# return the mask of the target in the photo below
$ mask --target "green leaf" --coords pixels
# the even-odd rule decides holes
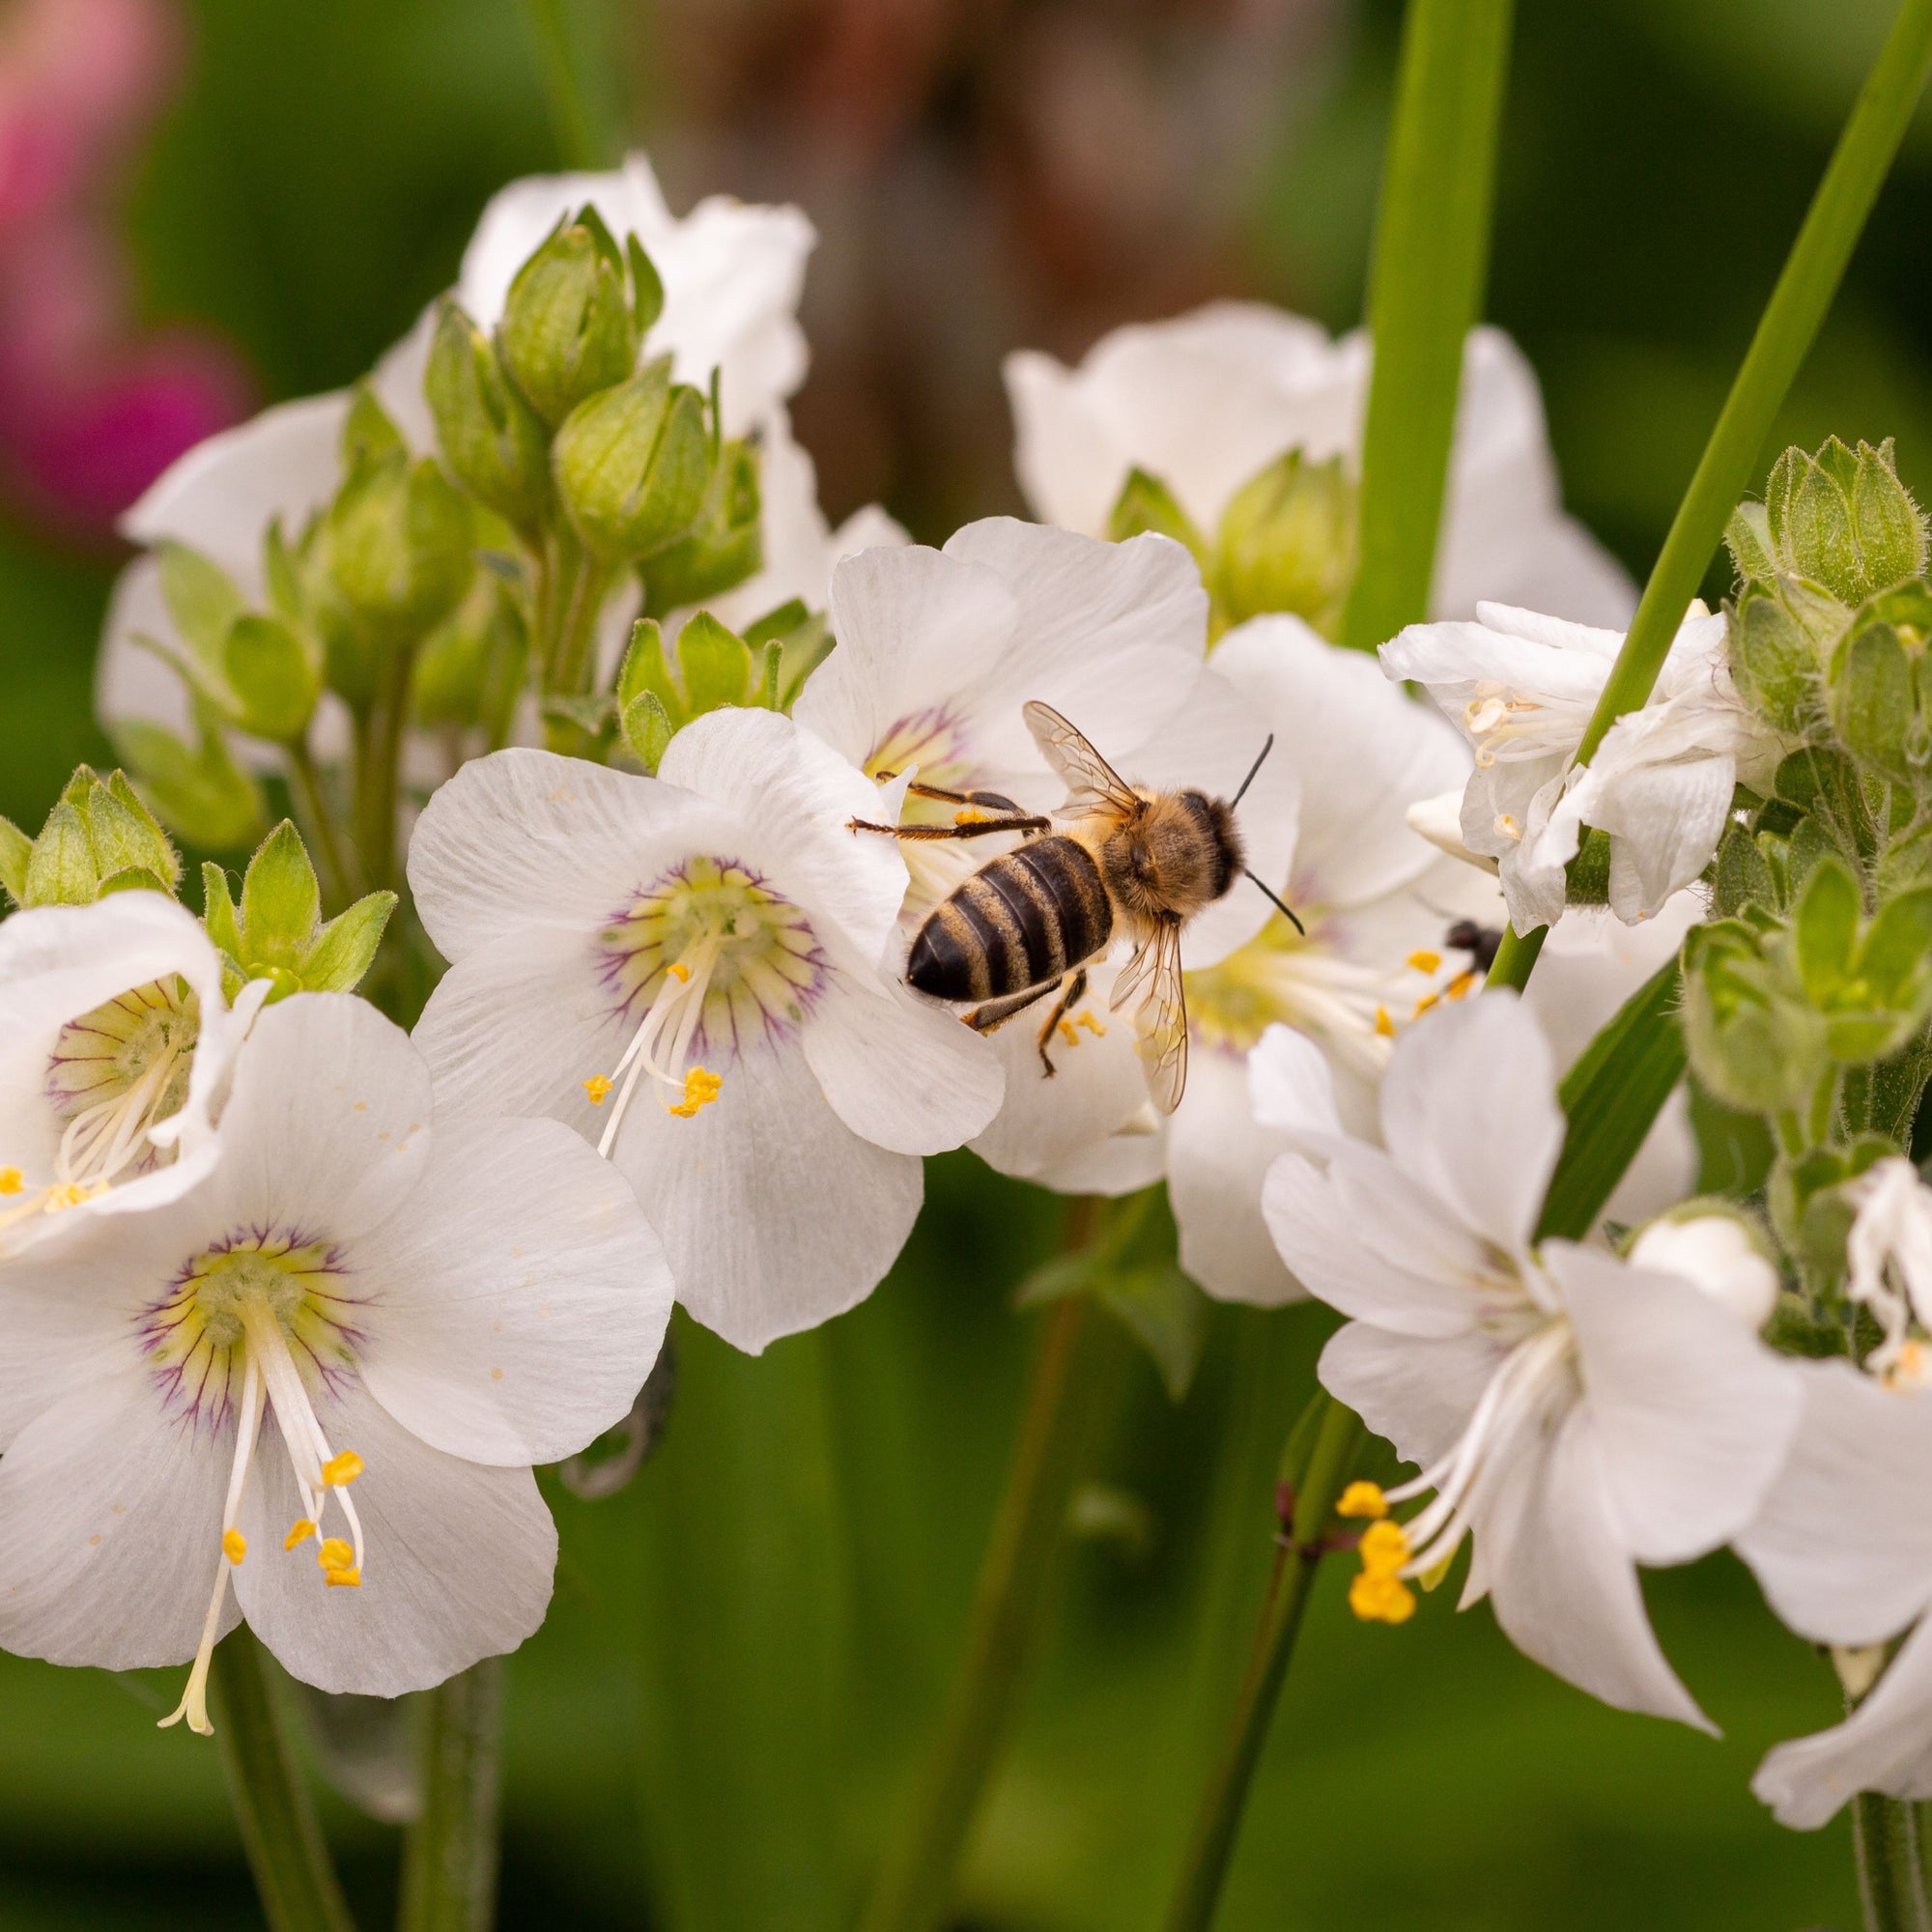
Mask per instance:
[[[222,659],[226,680],[240,706],[240,724],[252,735],[286,745],[301,738],[306,731],[321,691],[320,668],[296,632],[276,617],[243,612],[229,629]]]
[[[213,944],[239,965],[243,952],[237,910],[225,868],[213,861],[203,863],[204,923]]]
[[[1728,1108],[1693,1077],[1690,1084],[1690,1115],[1701,1160],[1695,1191],[1745,1200],[1762,1189],[1776,1151],[1769,1126],[1760,1115]]]
[[[282,820],[256,851],[244,875],[241,906],[241,928],[245,951],[241,963],[249,970],[263,965],[297,968],[313,944],[320,916],[320,893],[314,867],[292,821]]]
[[[34,841],[10,820],[0,816],[0,885],[17,906],[24,900],[28,867],[31,859]]]
[[[676,645],[679,669],[691,717],[700,716],[721,707],[745,705],[752,693],[753,659],[744,641],[707,611],[700,611],[689,618],[679,633]]]
[[[643,691],[626,707],[622,716],[622,728],[625,739],[647,772],[654,775],[676,729],[654,691]]]
[[[35,906],[91,904],[97,895],[99,875],[83,817],[74,806],[64,799],[55,806],[34,845],[26,875],[25,901]]]
[[[1680,964],[1673,958],[1639,988],[1598,1034],[1561,1083],[1559,1096],[1568,1123],[1565,1140],[1543,1205],[1537,1236],[1584,1239],[1630,1165],[1668,1097],[1686,1072],[1686,1050],[1677,1012],[1681,986]]]
[[[1208,1303],[1202,1290],[1174,1263],[1125,1270],[1111,1270],[1094,1285],[1094,1298],[1122,1321],[1154,1362],[1171,1401],[1178,1404],[1185,1398],[1199,1364],[1206,1329]]]
[[[1890,776],[1909,781],[1914,772],[1906,753],[1906,743],[1915,709],[1910,664],[1896,632],[1888,624],[1874,624],[1848,638],[1833,684],[1833,717],[1837,735],[1849,752]]]
[[[1846,975],[1858,936],[1861,909],[1858,886],[1843,866],[1833,859],[1818,865],[1810,875],[1797,908],[1794,924],[1796,963],[1805,994],[1813,1006],[1823,1009],[1831,1004]]]
[[[185,545],[164,540],[153,550],[159,568],[161,593],[177,631],[201,665],[218,675],[228,630],[246,608],[242,594],[220,566],[201,553]]]
[[[140,848],[145,855],[137,862],[164,878],[170,891],[179,883],[182,872],[180,857],[158,822],[135,791],[125,773],[117,768],[106,780],[106,792],[141,828]]]
[[[383,890],[357,900],[324,927],[299,963],[299,975],[304,990],[353,992],[372,964],[390,917],[398,901],[396,894]]]
[[[1880,1003],[1896,1008],[1916,1003],[1915,981],[1925,979],[1932,956],[1932,888],[1920,888],[1896,895],[1880,908],[1858,952],[1855,972]]]
[[[128,891],[150,891],[166,895],[169,889],[156,875],[146,867],[130,867],[110,874],[101,880],[97,892],[97,898],[103,898],[113,894]]]

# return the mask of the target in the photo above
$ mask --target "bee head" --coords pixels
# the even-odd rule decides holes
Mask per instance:
[[[1198,789],[1188,788],[1179,796],[1203,835],[1204,844],[1211,853],[1207,875],[1208,897],[1212,901],[1224,896],[1245,866],[1244,849],[1231,802],[1211,797]]]

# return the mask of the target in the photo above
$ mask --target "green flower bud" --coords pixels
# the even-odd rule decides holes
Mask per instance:
[[[1328,635],[1337,624],[1355,568],[1357,487],[1345,475],[1340,457],[1310,464],[1297,448],[1269,465],[1236,492],[1223,515],[1212,574],[1217,622],[1225,628],[1264,612],[1291,612]]]
[[[1164,482],[1138,467],[1131,469],[1109,515],[1107,536],[1117,543],[1146,532],[1160,533],[1184,544],[1206,574],[1210,565],[1208,543]]]
[[[559,496],[584,546],[609,566],[646,558],[684,533],[696,519],[712,475],[713,452],[703,398],[691,386],[670,383],[668,358],[659,358],[628,380],[582,402],[556,434],[552,467]]]
[[[244,612],[230,628],[224,652],[226,683],[235,699],[235,721],[249,734],[285,745],[304,739],[321,691],[321,665],[301,637],[277,617]]]
[[[687,533],[655,553],[645,574],[645,612],[657,618],[719,596],[753,576],[763,566],[759,452],[754,444],[738,440],[724,446],[696,519]]]
[[[1850,615],[1837,602],[1788,577],[1768,587],[1753,582],[1732,611],[1729,638],[1733,670],[1741,694],[1778,730],[1791,738],[1808,735],[1822,723],[1825,706],[1822,673]]]
[[[172,894],[181,874],[179,857],[157,822],[119,770],[103,782],[91,768],[82,764],[68,782],[38,838],[32,839],[9,822],[0,819],[0,882],[18,906],[90,903],[106,891],[144,886]]]
[[[0,886],[16,906],[25,903],[27,870],[31,859],[34,840],[10,820],[0,816]]]
[[[327,510],[327,555],[334,587],[358,619],[379,639],[414,641],[453,609],[468,588],[474,570],[474,531],[469,508],[433,461],[391,453],[352,472]]]
[[[292,822],[285,820],[271,831],[252,857],[244,875],[240,906],[234,900],[224,869],[212,862],[204,865],[204,921],[211,937],[231,963],[237,983],[267,978],[272,984],[271,1002],[298,991],[350,991],[371,965],[396,900],[394,893],[379,892],[361,898],[331,922],[322,923],[319,885],[307,850]]]
[[[1927,523],[1897,476],[1891,440],[1875,449],[1861,441],[1856,454],[1833,437],[1813,457],[1794,448],[1785,450],[1769,476],[1762,535],[1777,570],[1817,583],[1849,606],[1921,573],[1927,554]]]
[[[1832,721],[1839,742],[1858,759],[1906,782],[1914,777],[1915,760],[1907,753],[1916,715],[1913,668],[1896,631],[1887,623],[1869,624],[1844,639],[1833,667],[1831,694]]]
[[[1807,1104],[1829,1068],[1822,1020],[1767,952],[1765,937],[1744,921],[1723,920],[1693,928],[1685,942],[1682,1019],[1690,1062],[1698,1081],[1721,1102],[1748,1113],[1773,1115]]]
[[[490,572],[479,572],[469,594],[452,615],[424,640],[412,667],[412,713],[419,724],[429,727],[483,728],[495,742],[504,736],[522,684],[527,656],[527,634],[514,599]]]
[[[575,221],[561,224],[524,265],[511,284],[497,339],[503,364],[543,421],[554,429],[584,399],[626,379],[634,370],[641,332],[626,284],[625,259],[594,209],[586,207]],[[663,298],[653,270],[647,287],[638,287],[640,310]],[[639,248],[633,251],[631,280],[638,286],[638,260],[643,259]]]
[[[425,378],[425,392],[445,462],[466,491],[521,529],[538,525],[549,497],[548,434],[543,421],[502,371],[494,346],[453,301],[441,303]]]

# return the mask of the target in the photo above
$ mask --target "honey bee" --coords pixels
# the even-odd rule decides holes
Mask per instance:
[[[911,783],[910,793],[961,807],[955,825],[893,827],[853,819],[850,828],[914,840],[968,838],[1001,833],[1019,834],[1022,844],[984,863],[927,916],[913,940],[906,968],[907,982],[927,996],[969,1008],[960,1017],[978,1032],[990,1032],[1059,989],[1037,1039],[1045,1075],[1056,1071],[1048,1048],[1055,1030],[1087,990],[1088,969],[1121,936],[1135,949],[1115,983],[1109,1007],[1116,1011],[1141,993],[1135,1015],[1137,1042],[1153,1104],[1165,1114],[1179,1106],[1187,1075],[1187,1030],[1179,941],[1185,924],[1245,875],[1301,930],[1296,917],[1248,867],[1234,811],[1273,746],[1271,735],[1232,799],[1215,799],[1200,789],[1157,790],[1128,784],[1068,721],[1043,702],[1032,701],[1022,714],[1037,745],[1069,788],[1066,801],[1054,815],[1035,814],[996,792],[955,792]]]

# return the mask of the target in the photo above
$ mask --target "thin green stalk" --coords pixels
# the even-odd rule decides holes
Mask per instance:
[[[1045,1316],[1011,1463],[977,1583],[964,1651],[934,1745],[923,1772],[905,1823],[878,1877],[862,1922],[863,1932],[933,1932],[946,1911],[958,1860],[971,1832],[1050,1598],[1073,1490],[1083,1468],[1096,1397],[1087,1332],[1095,1319],[1088,1295],[1071,1294],[1054,1303]],[[1070,1203],[1063,1248],[1069,1253],[1090,1248],[1105,1224],[1105,1203],[1082,1197]]]
[[[526,0],[526,9],[539,55],[543,91],[559,157],[567,169],[595,170],[608,166],[613,157],[614,145],[604,115],[585,87],[562,0]]]
[[[393,644],[384,655],[377,696],[369,711],[355,722],[355,820],[362,877],[370,891],[397,886],[398,810],[400,793],[400,770],[414,649]]]
[[[288,745],[291,788],[299,817],[318,861],[327,913],[341,911],[355,896],[333,812],[318,770],[303,739]]]
[[[1918,1820],[1911,1803],[1874,1793],[1861,1793],[1852,1804],[1860,1894],[1865,1932],[1932,1932],[1932,1912],[1928,1910]]]
[[[1903,0],[1889,37],[1858,98],[1649,579],[1634,617],[1580,742],[1577,763],[1586,764],[1616,719],[1646,703],[1686,611],[1750,476],[1779,407],[1813,343],[1932,69],[1932,0]],[[1522,987],[1535,964],[1540,939],[1508,934],[1487,983]]]
[[[1498,129],[1507,71],[1513,0],[1411,0],[1405,21],[1394,118],[1379,206],[1368,315],[1376,357],[1363,441],[1358,564],[1340,629],[1343,643],[1371,650],[1427,613],[1466,336],[1479,315],[1488,262]]]
[[[494,1917],[497,1870],[498,1751],[502,1664],[494,1657],[472,1666],[424,1695],[422,1756],[422,1810],[407,1833],[398,1914],[398,1932],[488,1932]]]
[[[309,1787],[295,1759],[267,1652],[244,1625],[237,1628],[214,1650],[210,1672],[211,1716],[243,1845],[270,1932],[354,1932],[354,1923],[342,1895],[316,1815]]]
[[[1163,1924],[1166,1932],[1205,1932],[1212,1924],[1253,1778],[1293,1653],[1311,1585],[1333,1522],[1335,1505],[1354,1468],[1365,1434],[1358,1417],[1331,1398],[1323,1398],[1324,1407],[1304,1479],[1295,1490],[1292,1512],[1257,1633],[1249,1667],[1236,1704],[1217,1762],[1205,1789],[1188,1848]]]

